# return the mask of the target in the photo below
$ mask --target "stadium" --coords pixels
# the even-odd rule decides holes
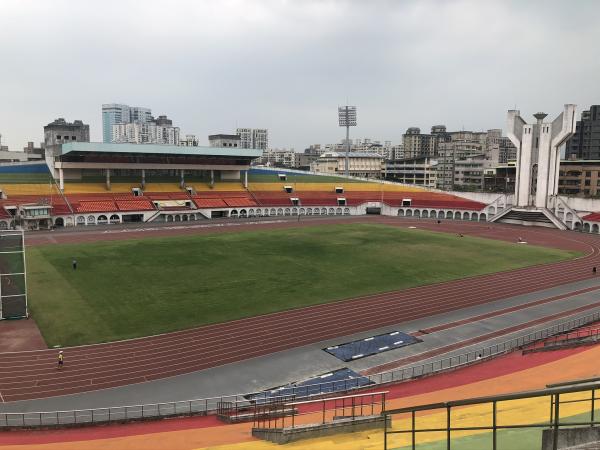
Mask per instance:
[[[600,265],[599,214],[589,205],[555,195],[553,183],[539,178],[536,190],[507,195],[448,192],[389,182],[250,166],[260,151],[247,149],[72,142],[47,150],[45,163],[8,164],[0,168],[0,305],[0,413],[0,443],[7,448],[75,449],[80,448],[266,449],[279,447],[322,449],[509,449],[564,448],[597,440],[597,360],[600,316],[596,267]],[[570,104],[552,126],[569,126]],[[65,363],[57,368],[59,350]],[[521,156],[531,150],[521,144]],[[523,159],[519,166],[531,174]]]

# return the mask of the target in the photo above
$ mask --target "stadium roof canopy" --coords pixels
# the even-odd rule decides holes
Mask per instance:
[[[194,155],[244,157],[254,158],[262,155],[262,150],[257,149],[226,148],[202,146],[193,147],[152,144],[107,143],[81,142],[71,142],[60,145],[59,155],[65,155],[72,152],[89,152],[98,153],[102,152],[111,153],[128,153],[174,155]]]

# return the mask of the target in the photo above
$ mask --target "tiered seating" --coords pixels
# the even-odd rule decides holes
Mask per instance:
[[[104,183],[70,183],[68,182],[64,184],[64,194],[95,193],[104,193],[108,192]]]
[[[292,197],[299,199],[298,206],[309,206],[338,207],[338,198],[345,198],[347,206],[358,206],[367,202],[381,202],[394,207],[401,207],[404,199],[411,199],[411,208],[447,209],[480,211],[485,204],[439,192],[431,192],[422,188],[403,185],[362,182],[351,182],[342,179],[332,182],[330,177],[323,179],[327,182],[314,181],[318,177],[309,177],[307,182],[297,181],[251,182],[247,191],[239,181],[223,182],[219,181],[212,185],[203,181],[188,181],[187,186],[192,188],[195,194],[191,195],[179,185],[175,178],[154,182],[147,182],[141,196],[133,196],[132,189],[141,187],[141,183],[122,177],[113,180],[109,191],[100,178],[96,177],[86,182],[66,182],[64,192],[72,207],[72,212],[53,183],[10,184],[0,185],[12,204],[29,203],[52,203],[54,214],[67,214],[74,212],[148,211],[156,209],[153,201],[165,202],[160,209],[182,209],[181,205],[168,205],[168,201],[193,200],[192,207],[211,209],[266,207],[293,207]],[[292,186],[292,193],[285,192],[284,186]],[[343,193],[336,193],[336,187],[343,187]],[[597,216],[591,215],[585,220],[593,220]],[[600,213],[596,219],[600,222]]]
[[[59,197],[60,193],[54,184],[49,183],[43,184],[10,184],[4,183],[0,185],[3,193],[9,197],[14,196],[44,196],[48,197],[52,195]]]
[[[224,201],[229,207],[246,207],[257,206],[257,204],[253,199],[247,198],[239,197],[237,198],[225,198]]]
[[[170,193],[181,192],[182,189],[178,183],[146,183],[144,190],[145,192],[160,193]],[[139,184],[132,187],[140,187]]]
[[[587,215],[581,218],[585,221],[596,222],[600,222],[600,213],[596,212],[597,213],[592,213]]]
[[[240,182],[215,182],[215,184],[211,185],[209,183],[197,182],[193,182],[186,183],[188,187],[192,187],[196,192],[201,192],[204,194],[205,191],[214,191],[218,192],[222,191],[227,192],[246,192],[246,190]]]
[[[57,215],[72,214],[71,210],[58,189],[53,183],[26,183],[22,184],[14,183],[4,183],[0,186],[7,198],[1,201],[2,206],[15,206],[25,204],[44,204],[52,206],[52,214]],[[3,213],[7,212],[2,208]]]
[[[74,210],[79,213],[98,212],[112,212],[117,210],[117,207],[114,201],[110,200],[91,200],[87,201],[81,201],[78,203],[73,205]]]
[[[102,194],[97,193],[79,194],[66,195],[72,207],[74,212],[106,212],[129,211],[134,211],[155,210],[154,206],[148,198],[135,196],[131,194],[116,194],[106,193]]]
[[[172,192],[174,193],[164,192],[165,193],[157,192],[144,192],[144,196],[151,200],[183,200],[183,199],[187,200],[191,197],[186,193]]]
[[[346,182],[342,181],[335,183],[328,182],[324,183],[312,182],[288,182],[266,183],[249,183],[249,190],[253,192],[256,191],[282,191],[285,186],[293,186],[295,191],[311,191],[334,192],[336,187],[343,186],[346,191],[377,192],[403,192],[407,193],[418,192],[427,192],[423,188],[392,184],[371,183],[365,182]]]
[[[291,206],[292,204],[291,197],[296,198],[299,196],[295,193],[289,194],[283,191],[279,192],[271,191],[258,191],[253,193],[259,205],[264,206]]]
[[[115,202],[120,212],[121,211],[136,211],[155,210],[154,205],[149,200],[143,199],[138,199],[134,200],[116,200]]]
[[[198,208],[227,208],[227,205],[224,200],[217,198],[200,198],[194,197],[193,200]]]
[[[442,193],[422,191],[407,192],[403,191],[363,191],[347,190],[347,185],[344,186],[344,193],[337,194],[333,185],[330,190],[313,190],[307,191],[296,189],[291,193],[284,192],[282,184],[281,190],[277,191],[270,190],[262,191],[254,191],[253,195],[261,206],[288,206],[292,205],[291,198],[298,198],[302,206],[336,206],[339,198],[345,198],[348,206],[356,206],[369,201],[382,201],[391,206],[402,206],[403,199],[411,199],[411,208],[427,208],[473,210],[478,211],[484,208],[485,204]],[[314,189],[317,183],[310,183],[310,187]]]
[[[213,191],[209,192],[202,192],[191,197],[198,208],[216,208],[239,207],[249,207],[258,206],[258,204],[250,193],[243,191],[218,191],[216,192]]]

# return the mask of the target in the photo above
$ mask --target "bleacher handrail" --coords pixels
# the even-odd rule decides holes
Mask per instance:
[[[497,450],[497,431],[502,430],[533,428],[545,428],[551,430],[551,445],[554,450],[558,449],[558,435],[560,427],[572,427],[600,425],[594,414],[596,400],[600,400],[596,395],[596,391],[600,388],[600,381],[578,384],[570,384],[534,390],[463,399],[384,410],[381,414],[384,418],[384,450],[388,449],[388,435],[401,434],[411,435],[411,448],[416,450],[416,439],[417,433],[437,433],[444,432],[448,449],[451,445],[451,433],[458,431],[492,431],[492,449]],[[549,421],[538,422],[534,421],[524,424],[520,419],[512,423],[504,418],[500,426],[497,421],[498,411],[498,403],[516,400],[532,399],[541,397],[547,397],[551,399]],[[490,425],[452,426],[452,408],[476,405],[491,405],[492,420]],[[560,405],[570,403],[590,402],[590,419],[584,419],[561,421],[560,412]],[[416,412],[444,411],[446,418],[446,424],[433,428],[417,428]],[[410,425],[405,429],[389,429],[387,424],[391,423],[392,415],[409,415],[406,419]],[[560,395],[572,393],[591,392],[591,396],[579,399],[561,400]]]
[[[0,412],[0,428],[36,427],[58,425],[68,425],[78,423],[88,423],[133,420],[152,417],[156,418],[190,414],[207,415],[216,412],[218,403],[225,401],[248,401],[245,396],[253,396],[254,401],[262,395],[270,400],[277,400],[278,396],[268,396],[272,391],[263,391],[241,394],[235,394],[189,400],[122,406],[115,406],[59,411],[33,412]],[[372,389],[377,386],[419,378],[481,362],[492,357],[508,353],[523,346],[600,320],[600,311],[556,324],[550,327],[513,338],[507,341],[431,362],[392,370],[366,376],[372,383],[361,385],[358,378],[341,380],[298,386],[290,386],[291,394],[287,393],[281,398],[288,398],[304,391],[307,398],[316,398],[320,395],[331,395],[332,391],[327,391],[326,387],[336,383],[344,383],[345,389],[336,391],[336,393]],[[318,393],[307,395],[309,390],[314,391],[318,389]],[[203,408],[193,407],[201,404]],[[356,387],[348,386],[355,383]],[[179,410],[177,405],[183,405]],[[91,420],[84,420],[87,416]]]

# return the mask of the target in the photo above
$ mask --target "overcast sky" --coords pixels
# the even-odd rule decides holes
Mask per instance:
[[[564,103],[577,103],[579,111],[600,102],[600,1],[493,1],[471,0],[443,1],[212,0],[179,1],[81,0],[0,0],[0,134],[11,150],[19,150],[29,141],[41,142],[44,125],[58,117],[90,123],[92,141],[101,141],[101,104],[111,102],[150,107],[154,115],[167,114],[184,134],[197,134],[205,145],[209,134],[234,131],[236,126],[269,128],[271,147],[294,147],[298,152],[312,143],[336,143],[345,133],[337,125],[337,106],[347,102],[358,107],[358,124],[351,136],[400,142],[402,133],[412,125],[427,131],[434,124],[446,124],[449,130],[504,128],[506,110],[516,107],[528,118],[539,109],[556,116]]]

